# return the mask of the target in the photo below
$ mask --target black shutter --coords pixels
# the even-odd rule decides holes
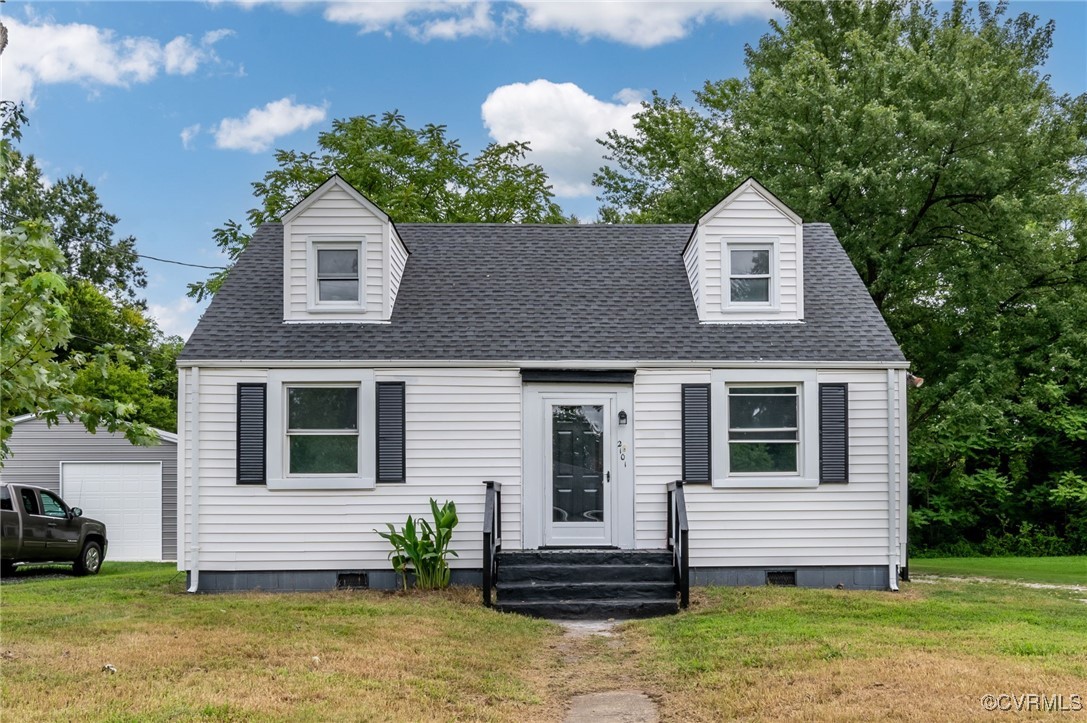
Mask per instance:
[[[820,483],[847,483],[849,466],[848,413],[848,392],[846,384],[820,384],[819,389],[820,443]]]
[[[685,482],[711,482],[710,384],[687,384],[682,386],[682,477]]]
[[[266,484],[266,385],[254,383],[238,383],[237,388],[237,484]]]
[[[378,382],[376,386],[376,415],[377,483],[405,482],[405,384],[401,382]]]

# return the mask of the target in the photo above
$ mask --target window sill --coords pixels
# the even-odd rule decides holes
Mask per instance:
[[[310,313],[357,314],[364,314],[368,311],[365,303],[343,304],[317,304],[311,303],[306,306],[306,311]]]
[[[750,489],[799,488],[810,489],[819,487],[819,480],[796,477],[787,478],[775,477],[756,478],[752,477],[731,477],[722,479],[713,479],[713,487],[717,489]]]
[[[271,478],[267,479],[267,488],[271,490],[367,490],[374,489],[376,481],[372,478],[354,477],[293,477],[276,479]]]

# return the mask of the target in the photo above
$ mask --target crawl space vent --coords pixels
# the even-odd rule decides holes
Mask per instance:
[[[796,570],[790,570],[786,571],[782,570],[767,571],[767,584],[775,586],[796,586]]]
[[[337,589],[364,589],[369,587],[368,580],[368,575],[365,573],[339,573],[337,579]]]

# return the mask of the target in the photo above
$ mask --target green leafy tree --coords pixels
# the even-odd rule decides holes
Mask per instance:
[[[7,442],[13,430],[12,419],[21,414],[35,411],[53,425],[62,417],[83,423],[90,432],[102,427],[111,432],[123,432],[134,443],[149,443],[152,437],[144,424],[132,421],[134,404],[75,391],[76,376],[82,373],[103,372],[110,366],[129,361],[132,357],[122,350],[101,347],[92,358],[77,353],[64,360],[58,359],[55,350],[65,345],[70,336],[70,318],[63,302],[68,289],[63,276],[64,255],[52,241],[45,225],[38,222],[23,222],[10,231],[0,231],[0,344],[0,461],[10,453]]]
[[[155,323],[138,304],[122,300],[112,300],[91,283],[83,280],[69,282],[64,302],[71,319],[71,336],[66,346],[56,349],[58,359],[66,359],[74,354],[91,355],[104,347],[125,349],[130,356],[129,360],[115,360],[103,368],[85,368],[77,374],[73,388],[77,393],[129,403],[134,407],[133,418],[160,429],[176,432],[177,380],[176,359],[184,343],[179,337],[164,337]]]
[[[160,333],[154,321],[147,316],[145,310],[135,302],[111,299],[92,283],[82,279],[71,279],[64,299],[71,318],[71,335],[66,348],[57,351],[61,358],[76,352],[92,353],[98,347],[104,344],[111,344],[125,348],[141,359],[149,355]]]
[[[910,359],[928,382],[910,395],[913,534],[920,546],[981,545],[989,536],[1016,535],[1024,526],[1063,534],[1070,550],[1087,551],[1087,532],[1058,490],[1074,488],[1067,475],[1087,470],[1083,359],[1087,358],[1087,240],[1084,236],[1087,96],[1057,95],[1042,72],[1055,27],[1029,14],[1008,17],[1006,5],[953,3],[943,14],[930,4],[890,2],[780,2],[783,19],[746,54],[747,77],[705,83],[692,107],[656,95],[639,113],[633,135],[610,134],[602,141],[613,164],[596,175],[607,220],[692,222],[745,176],[754,175],[806,219],[830,222]]]
[[[446,126],[430,124],[413,130],[397,112],[387,112],[380,117],[358,116],[333,121],[332,129],[318,135],[319,152],[276,151],[277,167],[252,185],[260,205],[247,213],[248,226],[254,229],[280,217],[336,172],[399,222],[568,223],[554,199],[552,189],[541,166],[526,161],[529,145],[521,142],[488,145],[473,159],[463,152],[458,141],[446,137]],[[229,220],[214,232],[214,240],[233,264],[251,237],[239,222]],[[190,295],[200,300],[217,292],[228,271],[214,273],[207,281],[189,285]]]

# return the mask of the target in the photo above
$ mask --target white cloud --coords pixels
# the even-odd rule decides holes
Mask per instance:
[[[451,40],[464,37],[491,37],[504,35],[516,26],[530,31],[572,33],[584,39],[596,38],[643,47],[652,47],[684,38],[698,25],[713,22],[734,22],[747,18],[769,18],[776,14],[770,0],[519,0],[499,11],[492,2],[464,0],[347,0],[328,2],[312,0],[233,0],[247,10],[259,6],[274,6],[290,12],[301,12],[310,7],[322,7],[326,19],[332,22],[357,25],[360,33],[400,32],[421,41],[436,39]]]
[[[525,10],[524,26],[530,30],[569,32],[584,38],[600,38],[642,47],[651,47],[684,38],[696,25],[708,22],[734,22],[747,17],[768,18],[776,14],[770,0],[734,0],[710,2],[687,2],[680,0],[657,0],[653,2],[602,2],[538,1],[526,0],[518,3]]]
[[[151,303],[147,306],[150,314],[157,322],[164,334],[180,336],[185,339],[191,334],[203,311],[203,305],[199,305],[186,296],[182,296],[170,303],[163,305]]]
[[[196,71],[202,58],[200,49],[192,44],[191,39],[187,36],[178,36],[166,44],[163,49],[164,53],[164,65],[166,72],[170,74],[189,75]]]
[[[478,36],[489,37],[497,34],[504,27],[492,17],[492,5],[488,2],[474,2],[467,0],[407,0],[400,2],[332,2],[327,5],[324,12],[325,19],[338,23],[356,25],[361,33],[401,31],[417,40],[425,41],[433,39],[453,40],[462,37]],[[504,15],[502,24],[508,19]]]
[[[315,106],[295,103],[292,98],[287,97],[271,102],[260,108],[252,108],[243,118],[225,118],[218,123],[214,130],[216,147],[221,149],[244,150],[255,153],[267,150],[278,138],[309,127],[324,120],[327,116],[328,102],[320,106]]]
[[[557,83],[540,79],[528,83],[515,83],[499,87],[491,93],[482,105],[483,120],[492,138],[501,143],[519,140],[529,141],[532,148],[531,160],[543,166],[553,184],[556,195],[567,197],[593,194],[591,175],[603,164],[602,149],[596,141],[614,128],[627,135],[633,132],[633,115],[640,110],[641,94],[626,88],[615,95],[619,102],[601,101],[572,83]]]
[[[4,21],[9,31],[9,44],[4,53],[2,68],[4,98],[24,102],[33,107],[35,87],[42,84],[76,83],[88,86],[111,86],[122,87],[149,82],[161,73],[187,75],[196,71],[200,65],[218,61],[212,45],[232,33],[228,30],[211,31],[195,44],[189,36],[178,36],[164,44],[147,37],[119,37],[111,30],[81,23],[59,24],[49,21],[22,21],[8,17]]]
[[[180,136],[183,147],[187,150],[191,149],[193,140],[201,130],[201,124],[197,123],[186,127],[180,132]]]

